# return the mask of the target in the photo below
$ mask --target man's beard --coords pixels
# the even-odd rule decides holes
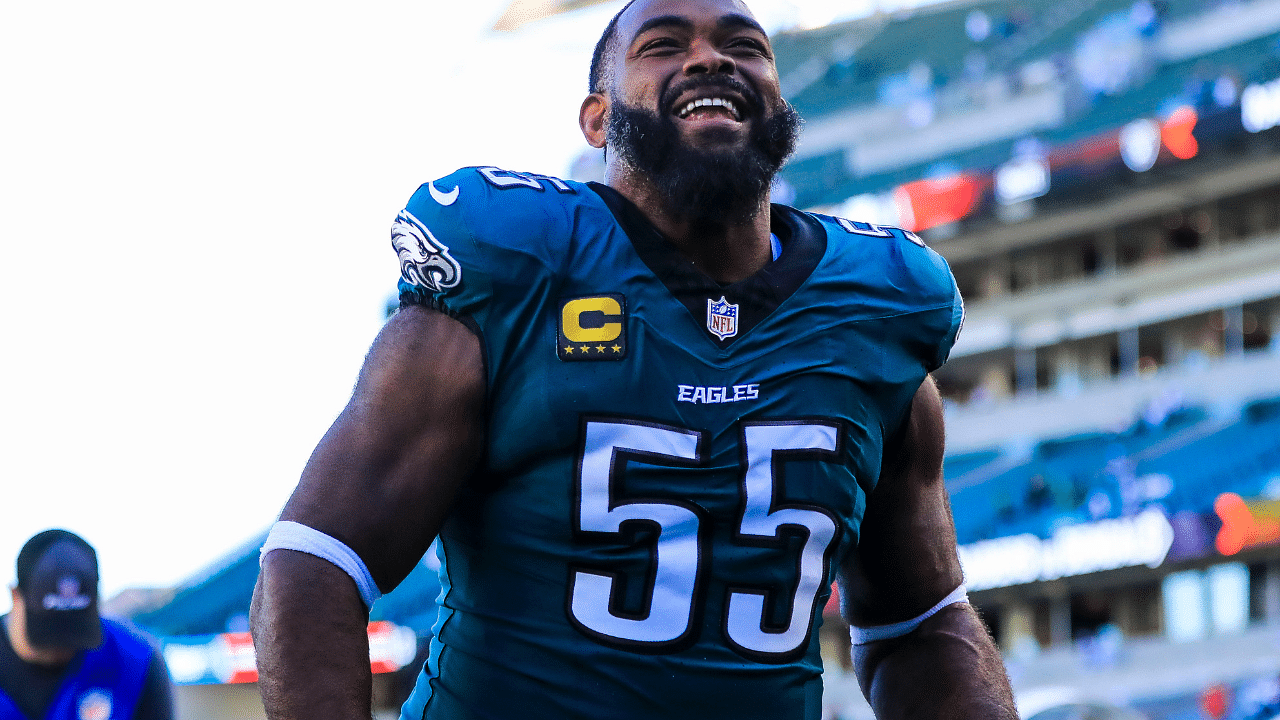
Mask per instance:
[[[794,150],[797,143],[801,121],[794,109],[786,103],[752,123],[745,148],[724,147],[709,149],[693,147],[684,142],[666,103],[659,103],[664,110],[656,113],[615,100],[607,118],[607,145],[619,154],[620,159],[648,178],[658,190],[668,212],[700,229],[722,228],[733,222],[749,220],[759,212],[762,199],[767,198],[774,175]],[[741,109],[745,117],[759,108],[758,96],[743,85],[729,79],[705,76],[671,90],[664,96],[674,98],[694,87],[716,86],[733,90],[748,99],[749,107]],[[704,130],[704,138],[714,141],[717,130]]]

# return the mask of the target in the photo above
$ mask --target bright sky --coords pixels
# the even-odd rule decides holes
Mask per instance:
[[[387,231],[398,209],[418,185],[463,165],[486,164],[562,176],[584,145],[575,123],[591,47],[618,1],[500,37],[487,32],[506,0],[347,3],[293,0],[226,0],[206,2],[68,0],[6,3],[0,11],[0,301],[4,345],[0,441],[0,576],[11,582],[13,561],[26,538],[50,526],[78,531],[98,548],[105,598],[124,588],[173,586],[266,529],[287,497],[308,454],[343,405],[393,289],[398,269]],[[866,9],[865,3],[834,0],[756,0],[752,5],[766,27],[819,23]]]

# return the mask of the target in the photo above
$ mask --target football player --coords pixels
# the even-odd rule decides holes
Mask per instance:
[[[606,151],[606,183],[585,184],[491,167],[468,168],[420,187],[394,222],[392,240],[401,262],[401,307],[373,344],[350,403],[317,448],[265,545],[253,616],[264,699],[271,718],[368,718],[371,694],[365,627],[368,607],[405,577],[437,535],[443,591],[430,654],[401,720],[491,718],[819,718],[821,711],[820,609],[839,581],[860,682],[880,718],[1016,718],[1000,656],[965,595],[942,473],[943,414],[930,373],[945,361],[962,321],[962,302],[945,262],[909,232],[770,205],[770,182],[797,142],[799,119],[782,97],[769,38],[737,0],[635,0],[614,18],[597,47],[579,120],[587,142]]]

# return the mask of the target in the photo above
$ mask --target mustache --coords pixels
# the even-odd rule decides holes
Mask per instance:
[[[669,112],[673,110],[676,102],[682,95],[690,91],[708,88],[714,88],[729,91],[740,96],[746,101],[747,107],[741,109],[744,115],[755,114],[764,106],[760,95],[755,89],[731,76],[718,74],[707,74],[694,76],[682,82],[669,86],[663,94],[661,106]]]
[[[759,201],[767,196],[771,182],[777,171],[794,150],[802,122],[793,107],[783,100],[776,109],[760,112],[761,120],[752,123],[746,146],[731,152],[686,145],[672,115],[633,105],[618,99],[607,114],[607,146],[616,150],[621,158],[653,183],[670,212],[703,228],[722,227],[736,219],[755,216],[759,211]],[[729,88],[733,85],[721,82],[698,81],[693,87],[712,85]]]

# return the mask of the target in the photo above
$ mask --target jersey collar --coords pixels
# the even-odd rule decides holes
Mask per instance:
[[[800,287],[816,268],[826,251],[827,235],[821,223],[808,214],[783,205],[771,204],[771,229],[782,245],[781,254],[750,277],[735,283],[720,284],[696,268],[648,219],[632,202],[610,187],[597,183],[588,183],[589,187],[601,197],[645,264],[686,308],[696,322],[701,324],[706,316],[708,304],[723,298],[739,307],[737,333],[723,340],[704,330],[704,335],[724,349],[762,322]]]

